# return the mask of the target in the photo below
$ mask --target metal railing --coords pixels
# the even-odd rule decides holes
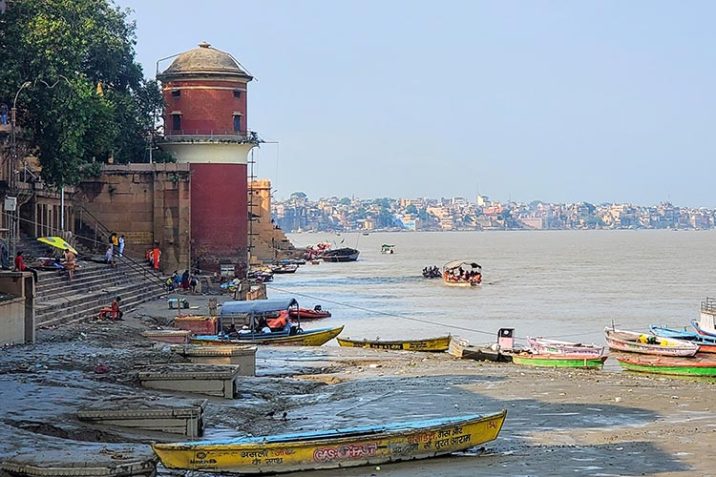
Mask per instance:
[[[196,130],[172,130],[167,132],[164,137],[157,138],[158,142],[214,142],[258,143],[262,142],[257,133],[253,131],[217,130],[194,129]]]
[[[706,299],[701,302],[701,311],[704,312],[712,314],[716,314],[716,298],[711,298],[707,297]]]

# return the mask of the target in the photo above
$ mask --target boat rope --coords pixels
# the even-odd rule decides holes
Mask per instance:
[[[348,304],[324,298],[301,293],[272,286],[267,285],[267,288],[273,290],[280,292],[321,301],[370,313],[397,318],[433,325],[471,332],[495,336],[496,332],[490,332],[461,326],[442,323],[437,323],[434,321],[425,320],[418,318],[410,317],[398,314],[371,309],[361,306]]]
[[[487,331],[439,322],[426,320],[394,313],[371,309],[364,307],[341,302],[294,291],[273,286],[266,284],[267,288],[279,292],[320,301],[340,306],[359,310],[370,313],[402,319],[432,325],[464,331],[492,336],[496,336],[497,331]],[[550,337],[553,339],[557,339],[584,336],[592,335],[592,332],[585,332],[581,333],[569,334]],[[526,340],[526,338],[521,338],[515,334],[514,337],[517,340]]]

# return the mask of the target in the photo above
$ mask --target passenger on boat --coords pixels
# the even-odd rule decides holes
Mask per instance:
[[[281,331],[289,329],[290,325],[289,314],[286,310],[284,310],[280,312],[279,311],[278,316],[266,319],[266,323],[271,330],[276,331]]]

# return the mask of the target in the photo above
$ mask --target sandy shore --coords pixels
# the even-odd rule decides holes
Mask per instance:
[[[509,414],[500,437],[479,453],[421,461],[340,470],[343,476],[417,476],[566,475],[589,476],[624,475],[716,475],[716,458],[710,457],[716,440],[716,416],[712,411],[715,380],[677,379],[610,370],[598,371],[547,370],[455,359],[447,354],[426,354],[348,349],[328,346],[317,348],[262,347],[257,354],[257,377],[240,378],[240,395],[232,401],[210,397],[205,416],[206,438],[320,429],[507,409]],[[174,435],[141,433],[119,428],[91,426],[76,419],[78,409],[126,398],[151,401],[169,398],[178,403],[207,398],[199,395],[174,396],[140,388],[135,374],[151,365],[184,362],[182,358],[140,336],[142,330],[168,323],[177,310],[168,310],[162,299],[130,312],[124,322],[87,323],[40,331],[37,345],[5,348],[0,355],[0,461],[67,462],[95,459],[111,462],[147,459],[152,454],[146,443],[153,440],[183,440]],[[206,297],[191,297],[192,304],[204,312]],[[335,471],[301,473],[313,476],[336,475]]]

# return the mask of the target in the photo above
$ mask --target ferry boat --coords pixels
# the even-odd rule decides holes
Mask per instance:
[[[457,260],[446,263],[443,267],[442,272],[443,283],[448,286],[459,287],[472,287],[479,286],[482,281],[482,266],[475,262],[460,260]]]

